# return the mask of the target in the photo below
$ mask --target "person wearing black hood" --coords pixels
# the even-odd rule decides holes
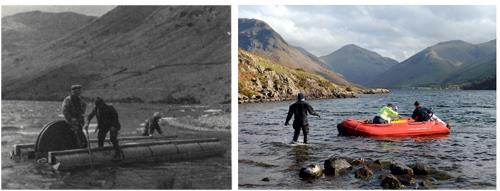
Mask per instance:
[[[110,140],[112,144],[115,151],[114,159],[116,160],[121,158],[121,151],[118,142],[118,136],[121,126],[118,119],[118,114],[114,107],[105,103],[104,100],[98,97],[95,102],[95,107],[92,111],[87,117],[87,121],[84,127],[87,131],[90,122],[95,115],[97,121],[97,125],[96,130],[98,130],[98,147],[104,147],[104,141],[108,132],[110,132]]]
[[[417,101],[416,100],[414,104],[415,108],[412,115],[412,119],[413,119],[417,122],[427,121],[431,119],[433,112],[430,110],[420,105],[421,104]]]
[[[305,98],[303,93],[299,93],[297,98],[298,98],[297,102],[296,102],[289,107],[289,109],[285,124],[287,127],[292,116],[294,116],[293,126],[294,130],[293,143],[297,142],[297,140],[301,130],[302,130],[304,138],[304,143],[307,144],[307,137],[309,130],[309,124],[307,119],[307,115],[309,114],[314,115],[320,117],[320,115],[316,112],[314,110],[306,101],[305,103]]]

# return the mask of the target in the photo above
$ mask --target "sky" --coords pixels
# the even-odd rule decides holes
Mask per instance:
[[[44,12],[73,12],[85,15],[92,16],[100,16],[104,14],[115,7],[117,6],[112,5],[85,5],[81,6],[71,5],[2,5],[2,17],[11,15],[22,12],[34,11],[36,10]]]
[[[268,5],[266,6],[239,6],[239,18],[255,18],[266,22],[290,44],[304,48],[317,56],[323,56],[329,54],[347,44],[354,44],[376,52],[384,56],[403,61],[423,49],[443,41],[456,40],[463,40],[473,44],[481,43],[496,39],[496,6],[476,6],[472,5],[452,6],[419,6],[405,5],[401,6],[391,5],[359,6],[342,5],[330,6],[325,5],[313,6],[291,5],[293,6]]]

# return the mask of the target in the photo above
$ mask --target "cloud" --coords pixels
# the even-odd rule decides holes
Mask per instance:
[[[267,22],[291,44],[302,47],[318,56],[326,55],[348,44],[355,44],[377,52],[382,55],[401,61],[427,47],[443,41],[454,40],[462,40],[472,43],[482,43],[496,38],[496,6],[472,6],[468,5],[458,6],[398,6],[394,5],[358,6],[347,6],[343,5],[331,6],[239,6],[239,18],[255,18]]]

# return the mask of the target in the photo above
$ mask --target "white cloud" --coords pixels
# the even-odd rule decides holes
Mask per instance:
[[[454,40],[462,40],[472,43],[482,43],[496,38],[496,19],[495,6],[341,6],[328,6],[240,6],[239,13],[239,18],[255,18],[267,22],[291,44],[302,47],[319,57],[330,53],[347,44],[355,44],[377,52],[382,55],[401,61],[427,47],[443,41]]]

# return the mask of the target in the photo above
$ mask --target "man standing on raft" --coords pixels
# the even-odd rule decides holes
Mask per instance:
[[[294,131],[293,142],[291,143],[296,143],[301,129],[303,132],[304,140],[304,144],[307,144],[307,135],[309,131],[309,126],[307,118],[308,113],[312,115],[314,115],[320,117],[320,115],[316,112],[313,109],[306,101],[305,103],[305,98],[303,93],[299,93],[297,99],[299,100],[293,104],[289,107],[289,109],[285,124],[287,127],[292,116],[293,115],[294,115],[294,119],[293,124]]]

